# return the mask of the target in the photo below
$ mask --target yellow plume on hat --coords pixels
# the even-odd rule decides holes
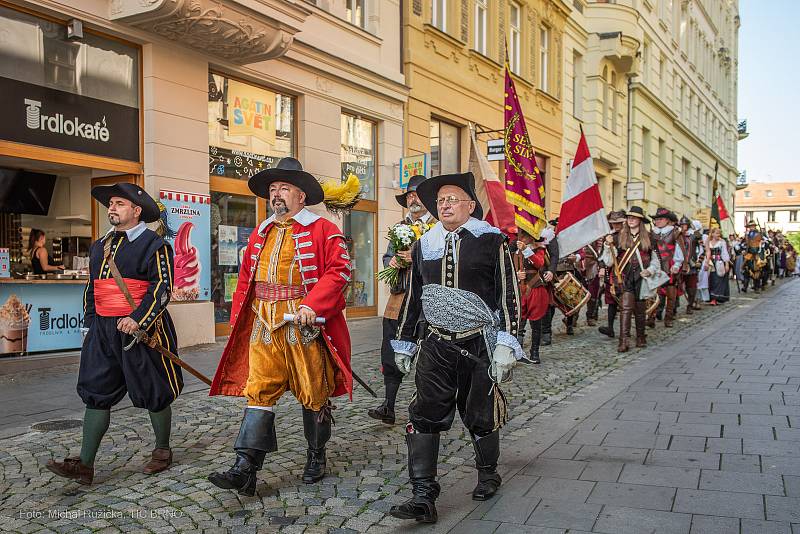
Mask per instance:
[[[356,175],[351,173],[345,181],[327,180],[321,183],[324,194],[324,202],[329,211],[336,213],[348,213],[362,197],[362,193],[360,181]]]

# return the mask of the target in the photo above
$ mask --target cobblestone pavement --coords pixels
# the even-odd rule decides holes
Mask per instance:
[[[575,336],[564,335],[558,318],[554,322],[554,345],[542,349],[543,364],[515,370],[514,382],[504,388],[510,403],[510,421],[503,431],[501,467],[506,483],[498,497],[484,505],[469,499],[474,480],[473,453],[468,435],[458,421],[443,435],[439,469],[444,494],[440,499],[440,523],[423,529],[459,532],[564,532],[567,528],[590,530],[602,509],[607,532],[643,532],[627,520],[626,498],[660,503],[670,500],[615,483],[620,473],[596,459],[622,444],[621,454],[646,454],[649,446],[667,455],[661,463],[634,456],[637,464],[676,466],[662,472],[626,470],[622,482],[641,484],[648,476],[685,488],[677,491],[682,513],[710,513],[740,508],[739,500],[726,502],[709,491],[726,484],[740,488],[751,484],[774,496],[767,497],[767,518],[760,500],[747,503],[747,521],[779,518],[799,522],[797,443],[799,370],[780,359],[800,358],[797,333],[787,326],[785,308],[800,295],[800,283],[786,282],[760,296],[736,294],[730,303],[691,315],[681,313],[674,329],[659,327],[648,332],[649,349],[616,354],[616,343],[585,326],[583,318]],[[113,412],[111,426],[97,457],[95,485],[88,488],[55,477],[41,466],[51,457],[60,457],[79,451],[80,427],[44,432],[26,428],[0,440],[0,532],[388,532],[420,528],[387,516],[388,508],[408,497],[403,421],[389,427],[366,417],[366,410],[378,403],[357,386],[353,400],[337,399],[336,424],[328,449],[329,474],[320,484],[306,485],[299,482],[306,451],[299,405],[289,395],[276,407],[279,451],[268,456],[255,497],[243,497],[215,487],[205,479],[211,471],[227,469],[233,458],[231,448],[242,416],[242,398],[208,398],[201,387],[187,380],[187,391],[174,404],[172,444],[176,461],[171,469],[151,478],[139,472],[152,447],[152,432],[146,411],[124,408]],[[70,398],[74,394],[74,365],[59,370],[73,377],[68,381],[53,370],[0,377],[0,389],[12,386],[40,398]],[[379,344],[380,320],[354,321],[354,367],[381,395],[377,345]],[[626,410],[626,421],[656,421],[662,412],[681,413],[668,422],[671,430],[655,437],[655,446],[637,428],[646,424],[651,432],[657,423],[631,424],[637,432],[615,436],[626,424],[603,422],[612,412]],[[756,359],[757,346],[742,325],[744,319],[758,318],[758,324],[773,335],[766,359]],[[686,407],[742,400],[740,411],[706,420]],[[697,359],[694,352],[678,356],[669,349],[689,335],[701,341],[697,354],[710,350],[716,360]],[[748,419],[738,435],[719,437],[720,417]],[[734,467],[683,484],[701,468],[718,469],[720,453]],[[571,461],[576,476],[548,473],[548,462]],[[710,383],[721,384],[718,398],[686,399]],[[634,383],[637,370],[665,362],[657,377]],[[714,350],[721,323],[735,320],[725,332],[723,349]],[[404,384],[397,405],[403,412],[413,388]],[[739,347],[751,361],[741,367],[733,365]],[[30,415],[26,425],[50,419],[47,413]],[[681,383],[673,373],[690,373],[695,383]],[[205,357],[218,356],[220,347],[203,347]],[[651,533],[673,523],[660,524],[653,514]],[[605,500],[592,498],[597,493],[617,496]],[[770,312],[765,316],[751,312],[757,306]],[[531,463],[540,453],[550,460]],[[614,438],[633,441],[612,444]],[[623,393],[592,415],[604,403]]]

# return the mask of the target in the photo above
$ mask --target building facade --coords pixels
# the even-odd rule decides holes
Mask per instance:
[[[334,218],[348,238],[355,274],[346,292],[349,315],[377,315],[382,293],[374,277],[379,257],[378,231],[395,221],[394,185],[403,144],[403,112],[408,94],[401,71],[400,4],[397,0],[302,1],[262,0],[256,4],[237,0],[200,0],[169,2],[76,0],[15,3],[0,2],[0,35],[12,36],[0,42],[3,65],[0,80],[13,96],[0,102],[4,115],[22,121],[19,135],[7,128],[0,132],[0,170],[55,181],[52,204],[34,216],[28,206],[0,220],[0,247],[13,248],[15,273],[27,270],[22,243],[30,227],[43,226],[60,247],[70,247],[68,267],[78,268],[88,243],[107,229],[104,210],[89,199],[90,186],[123,180],[139,183],[153,196],[163,201],[180,225],[198,216],[176,247],[176,253],[196,254],[203,283],[171,307],[182,346],[208,342],[227,331],[233,285],[245,236],[267,216],[266,203],[250,194],[246,179],[284,156],[296,156],[317,178],[336,180],[356,173],[364,188],[364,198],[349,216]],[[73,132],[84,123],[98,126],[88,139]],[[47,123],[54,110],[66,119]],[[41,118],[42,131],[26,131]],[[24,103],[35,94],[40,107]],[[97,140],[106,124],[105,141]]]
[[[652,212],[660,205],[689,216],[710,206],[714,177],[726,206],[733,206],[738,172],[736,168],[737,139],[738,4],[736,0],[635,0],[593,1],[575,0],[567,27],[565,58],[565,114],[564,158],[572,158],[579,135],[578,125],[582,123],[593,156],[605,205],[617,209],[639,203]]]
[[[752,182],[736,193],[736,204],[735,223],[736,231],[740,234],[744,232],[746,221],[754,220],[765,230],[780,230],[784,235],[795,232],[800,232],[800,220],[798,216],[800,212],[800,182],[787,182],[765,183]]]
[[[405,3],[403,32],[404,52],[404,72],[410,92],[405,114],[405,155],[429,154],[431,175],[466,171],[469,163],[470,128],[475,126],[480,150],[486,151],[486,140],[502,138],[505,44],[508,43],[509,61],[533,146],[537,154],[539,168],[544,171],[548,213],[556,209],[561,196],[561,178],[563,174],[562,144],[563,56],[564,28],[569,10],[568,4],[561,0],[531,0],[525,1],[497,0],[414,0]],[[500,164],[495,164],[498,176],[502,177]]]

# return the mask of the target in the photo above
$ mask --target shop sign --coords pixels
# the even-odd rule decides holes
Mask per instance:
[[[139,161],[139,109],[11,79],[0,77],[0,92],[3,96],[1,101],[3,119],[0,123],[0,139],[34,145],[134,161]]]
[[[84,326],[83,297],[85,284],[1,284],[0,289],[0,353],[34,352],[80,348],[82,344],[80,329]]]
[[[420,154],[418,155],[402,158],[400,159],[400,178],[399,187],[404,190],[408,185],[410,178],[415,175],[419,175],[428,176],[428,154]]]
[[[209,174],[216,176],[221,176],[240,179],[248,179],[262,170],[274,167],[281,157],[262,155],[240,150],[233,150],[215,146],[209,146]]]
[[[495,139],[487,141],[487,161],[501,161],[505,160],[504,143],[504,139]]]
[[[167,233],[167,240],[172,244],[174,253],[174,278],[172,299],[176,301],[186,301],[209,300],[211,293],[211,264],[210,225],[210,195],[162,190],[158,198],[164,209],[162,215],[166,217]]]
[[[276,96],[274,92],[262,89],[254,86],[229,79],[227,92],[228,120],[228,132],[231,136],[246,135],[253,136],[271,145],[275,144],[276,129],[275,122],[275,112]]]
[[[645,182],[641,181],[631,181],[627,183],[626,192],[626,198],[628,201],[645,200]]]

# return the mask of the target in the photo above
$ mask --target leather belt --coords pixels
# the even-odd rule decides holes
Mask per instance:
[[[255,282],[255,296],[259,299],[273,302],[280,301],[294,300],[305,296],[305,289],[301,286],[288,285],[263,282]]]
[[[481,334],[482,330],[481,328],[458,333],[446,331],[430,325],[428,327],[431,333],[436,336],[441,340],[452,341],[456,341],[468,339],[475,337],[477,335]]]

